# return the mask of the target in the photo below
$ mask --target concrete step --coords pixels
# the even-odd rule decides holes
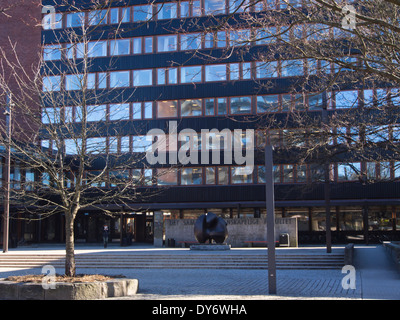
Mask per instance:
[[[268,269],[268,260],[266,255],[234,255],[230,254],[212,255],[207,255],[205,260],[205,254],[198,254],[154,255],[140,255],[136,254],[128,255],[107,255],[96,254],[92,255],[76,255],[76,260],[77,268],[115,268],[126,269],[143,268],[150,269],[163,268],[218,269]],[[344,263],[344,255],[339,254],[331,255],[308,255],[287,254],[276,256],[277,269],[335,269],[343,267]],[[15,267],[19,268],[28,267],[40,267],[47,264],[53,265],[55,267],[63,267],[65,263],[65,255],[27,255],[7,254],[1,256],[0,264],[0,268],[6,268]]]

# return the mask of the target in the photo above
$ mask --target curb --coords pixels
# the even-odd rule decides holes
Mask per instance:
[[[3,279],[0,279],[0,300],[90,300],[103,299],[113,297],[122,297],[134,295],[137,293],[139,284],[137,279],[114,279],[102,282],[82,283],[55,282],[55,289],[44,289],[42,283],[24,283],[11,281],[7,281]]]

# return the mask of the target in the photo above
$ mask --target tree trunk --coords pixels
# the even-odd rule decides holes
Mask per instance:
[[[75,256],[74,251],[74,219],[70,216],[73,214],[69,213],[65,215],[66,219],[65,232],[66,230],[66,248],[65,269],[65,275],[67,276],[74,277],[76,274]]]

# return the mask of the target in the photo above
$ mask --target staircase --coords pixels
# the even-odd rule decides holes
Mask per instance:
[[[126,269],[221,269],[268,269],[268,260],[266,255],[256,254],[211,254],[209,255],[199,254],[99,254],[76,254],[76,264],[77,268],[103,268]],[[277,269],[341,269],[344,265],[344,254],[337,253],[333,254],[276,254],[276,265]],[[43,254],[29,254],[25,255],[13,254],[4,254],[0,256],[0,268],[34,268],[41,267],[45,265],[51,265],[57,268],[63,268],[65,264],[65,256],[61,255]]]

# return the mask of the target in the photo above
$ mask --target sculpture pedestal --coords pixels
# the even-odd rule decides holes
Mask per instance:
[[[190,250],[207,251],[214,251],[229,250],[231,249],[231,245],[225,244],[195,244],[190,246]]]

